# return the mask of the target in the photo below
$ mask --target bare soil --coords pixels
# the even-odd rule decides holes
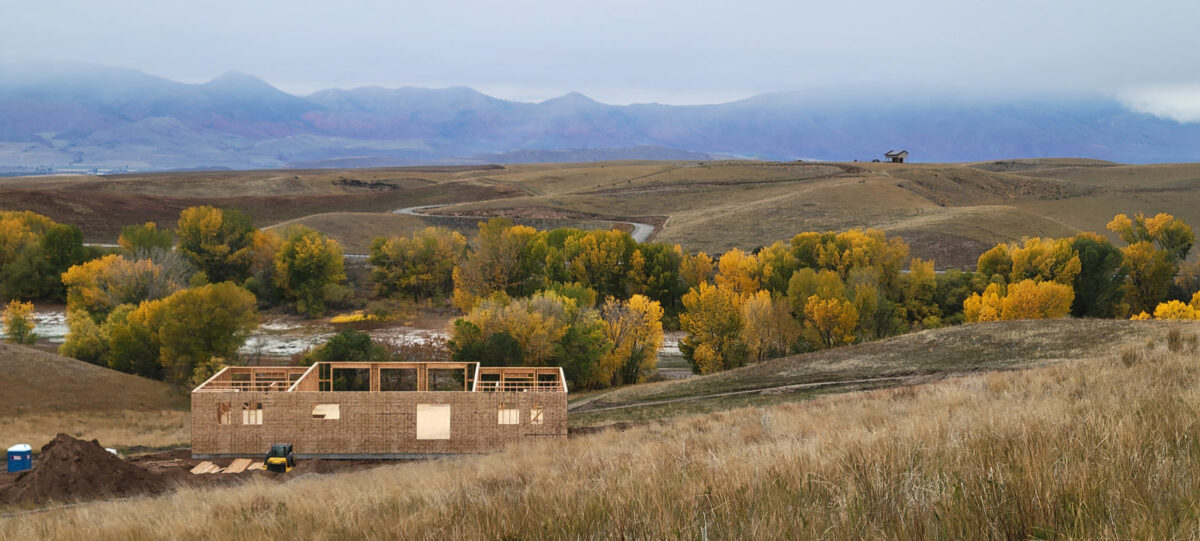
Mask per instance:
[[[196,487],[223,486],[239,484],[255,478],[269,479],[284,482],[304,475],[340,473],[372,468],[397,462],[381,460],[298,460],[295,468],[285,475],[258,470],[232,474],[191,474],[191,469],[206,460],[192,458],[190,449],[185,448],[141,454],[124,460],[106,451],[98,441],[82,441],[65,434],[60,434],[36,455],[33,470],[16,474],[0,473],[0,508],[35,508],[53,504],[100,500],[164,493],[183,486]],[[235,459],[208,460],[226,468]],[[262,457],[247,457],[258,460]]]

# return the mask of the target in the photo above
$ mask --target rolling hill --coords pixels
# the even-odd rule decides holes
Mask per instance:
[[[922,164],[717,161],[630,161],[587,163],[309,170],[220,171],[92,176],[23,177],[0,179],[0,210],[32,210],[81,227],[88,241],[113,243],[122,226],[143,221],[174,224],[182,207],[207,204],[240,208],[250,213],[261,228],[297,218],[358,248],[373,237],[415,228],[419,221],[369,215],[408,207],[443,205],[418,219],[421,224],[449,226],[469,233],[480,217],[504,216],[539,227],[610,227],[613,221],[654,224],[655,239],[717,254],[735,246],[747,251],[803,232],[872,227],[905,237],[915,256],[935,259],[940,268],[973,266],[978,255],[995,244],[1035,236],[1065,237],[1080,231],[1107,233],[1104,226],[1116,213],[1169,212],[1192,224],[1200,224],[1200,164],[1130,165],[1083,159],[1024,159],[982,162]]]

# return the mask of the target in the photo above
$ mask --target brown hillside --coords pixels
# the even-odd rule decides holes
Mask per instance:
[[[1082,230],[1102,232],[1115,213],[1166,212],[1200,225],[1200,164],[1125,165],[1093,160],[1056,158],[950,164],[707,162],[617,162],[513,165],[472,168],[404,168],[140,174],[111,177],[35,177],[0,179],[0,209],[33,210],[82,227],[89,240],[112,242],[122,225],[150,220],[171,224],[182,207],[199,204],[238,207],[251,213],[260,227],[306,217],[349,246],[362,246],[375,236],[406,229],[391,218],[365,219],[360,213],[379,213],[410,206],[448,204],[436,213],[475,216],[567,216],[654,223],[656,239],[714,253],[737,247],[750,250],[804,231],[875,227],[907,238],[915,256],[936,259],[939,267],[968,267],[991,245],[1032,236],[1065,236]],[[424,222],[469,229],[476,219],[424,218]],[[560,220],[544,226],[570,225]]]
[[[150,411],[181,408],[185,398],[167,384],[116,371],[58,355],[0,342],[0,410],[10,417],[28,414],[40,414],[64,412],[89,412]]]

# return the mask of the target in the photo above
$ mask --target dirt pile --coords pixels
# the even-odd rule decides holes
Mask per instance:
[[[70,501],[130,496],[140,494],[162,492],[170,486],[167,480],[142,468],[124,461],[108,452],[95,440],[89,442],[76,439],[60,433],[51,442],[44,446],[35,461],[35,468],[18,476],[13,484],[0,493],[0,504],[37,504],[53,501]]]

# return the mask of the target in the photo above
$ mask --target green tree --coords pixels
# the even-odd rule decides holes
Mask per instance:
[[[167,380],[180,384],[191,381],[197,369],[215,357],[236,359],[237,350],[244,342],[250,331],[257,326],[256,300],[250,292],[229,281],[178,292],[163,300],[164,305],[161,324],[158,330],[161,359]]]
[[[275,283],[282,291],[285,298],[293,302],[299,312],[312,317],[319,317],[324,313],[330,290],[346,279],[342,250],[339,243],[314,230],[301,226],[289,228],[275,258]]]
[[[93,364],[102,365],[107,365],[109,343],[108,328],[97,323],[85,310],[67,310],[67,321],[69,330],[64,342],[58,349],[59,354]]]
[[[1120,249],[1103,237],[1094,233],[1080,233],[1071,239],[1071,244],[1080,261],[1080,271],[1073,283],[1075,293],[1071,313],[1076,317],[1109,318],[1124,315],[1125,309],[1121,306],[1123,293],[1122,289],[1127,273],[1124,263],[1124,257]]]
[[[147,222],[141,225],[130,225],[123,227],[117,242],[126,254],[132,255],[146,253],[156,250],[170,250],[174,244],[174,233],[168,229],[158,229],[156,222]]]
[[[206,275],[211,282],[232,281],[242,283],[249,277],[254,259],[254,240],[256,231],[249,216],[243,212],[231,209],[220,209],[209,206],[185,208],[181,213],[177,226],[178,250],[188,258],[190,263]]]
[[[682,297],[691,286],[683,276],[681,269],[685,256],[680,245],[670,245],[656,242],[639,245],[631,258],[631,267],[628,278],[631,293],[643,295],[659,303],[664,312],[663,318],[664,324],[670,328],[678,328],[678,316],[682,308]]]
[[[336,334],[324,343],[303,356],[303,364],[310,365],[321,362],[383,362],[388,361],[390,356],[386,348],[381,344],[374,342],[369,334],[353,329],[347,329]]]

